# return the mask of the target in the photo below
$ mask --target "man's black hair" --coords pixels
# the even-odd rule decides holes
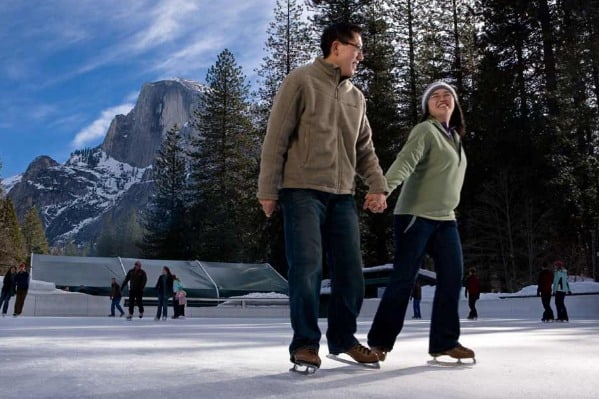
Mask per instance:
[[[321,39],[321,49],[325,58],[329,56],[331,49],[332,43],[336,40],[343,42],[350,42],[353,40],[355,33],[360,34],[363,30],[361,27],[355,24],[346,22],[340,22],[328,26],[323,32]]]

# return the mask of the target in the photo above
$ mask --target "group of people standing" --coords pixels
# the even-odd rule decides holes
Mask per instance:
[[[546,267],[541,270],[538,277],[537,296],[540,296],[544,310],[542,317],[543,322],[559,321],[564,322],[570,321],[565,304],[565,296],[572,293],[568,281],[567,271],[562,260],[558,260],[553,263],[553,271]],[[555,304],[557,312],[557,318],[554,317],[554,313],[551,307],[551,296],[555,295]]]
[[[16,296],[15,300],[13,316],[16,317],[21,315],[29,287],[30,277],[29,273],[27,271],[25,263],[21,263],[18,268],[14,266],[10,267],[8,272],[4,276],[0,297],[0,308],[2,311],[2,318],[7,315],[10,298],[14,295]]]
[[[433,356],[447,355],[456,358],[474,358],[474,351],[461,345],[458,305],[462,283],[463,257],[455,210],[458,205],[467,163],[462,141],[465,131],[465,122],[455,89],[444,81],[433,82],[423,92],[421,105],[422,119],[411,131],[406,142],[387,172],[383,174],[374,147],[363,93],[349,81],[364,58],[361,27],[348,23],[336,23],[325,29],[321,37],[322,54],[313,63],[295,69],[284,79],[274,100],[262,149],[257,197],[267,218],[280,209],[283,215],[286,253],[289,269],[288,273],[290,312],[293,335],[289,348],[291,363],[314,368],[320,368],[318,310],[324,258],[331,273],[331,293],[326,334],[330,355],[345,353],[359,363],[377,363],[384,360],[402,329],[407,308],[420,265],[426,253],[432,257],[438,276],[432,312],[428,352]],[[368,347],[361,344],[355,335],[364,293],[358,212],[354,197],[356,176],[360,176],[368,187],[362,209],[381,214],[387,207],[386,197],[395,189],[402,186],[394,211],[395,254],[392,273],[368,334]]]
[[[111,311],[108,317],[115,317],[115,309],[119,311],[122,317],[125,313],[120,305],[120,301],[122,296],[121,292],[128,286],[128,311],[127,320],[131,320],[133,316],[135,306],[137,306],[139,318],[143,318],[144,312],[143,296],[147,281],[147,274],[142,268],[141,260],[134,263],[134,267],[128,271],[122,284],[120,286],[114,277],[112,278],[111,289]],[[158,301],[157,308],[157,312],[154,320],[166,320],[168,317],[168,302],[172,297],[174,319],[185,318],[186,293],[183,285],[181,281],[176,275],[172,274],[169,267],[164,266],[161,274],[158,278],[155,286]]]

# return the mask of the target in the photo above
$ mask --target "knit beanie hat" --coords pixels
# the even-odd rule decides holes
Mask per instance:
[[[427,109],[427,104],[430,97],[435,90],[442,88],[447,90],[451,93],[453,97],[455,102],[458,103],[458,99],[455,91],[453,87],[447,83],[443,81],[437,81],[430,84],[425,90],[422,97],[422,110],[424,114]]]

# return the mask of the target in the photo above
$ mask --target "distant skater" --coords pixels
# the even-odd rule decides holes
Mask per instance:
[[[468,276],[465,283],[465,297],[468,298],[468,303],[470,311],[468,317],[469,320],[476,320],[478,317],[476,306],[476,302],[480,297],[480,281],[476,273],[476,269],[471,268]]]
[[[139,318],[142,318],[144,313],[143,298],[144,289],[147,282],[147,276],[145,272],[142,268],[141,262],[138,259],[135,263],[133,268],[129,270],[121,286],[121,291],[125,288],[128,282],[130,284],[129,289],[129,313],[126,320],[131,320],[134,312],[134,307],[136,303],[139,309]]]
[[[122,297],[121,290],[119,285],[114,277],[113,277],[111,281],[111,293],[110,297],[111,301],[110,317],[115,317],[115,308],[119,310],[121,318],[124,314],[124,311],[120,304],[120,301]]]
[[[555,297],[555,304],[557,312],[557,321],[568,322],[569,318],[565,304],[565,298],[566,294],[571,294],[571,290],[568,281],[567,271],[562,261],[559,260],[553,263],[555,268],[553,284],[553,290]]]
[[[413,302],[413,319],[421,319],[421,315],[420,304],[422,296],[422,291],[420,283],[418,279],[414,282],[414,286],[412,290],[411,298]]]
[[[544,266],[540,272],[538,278],[537,292],[537,296],[540,296],[544,310],[542,317],[542,322],[549,322],[554,320],[554,314],[551,305],[552,288],[554,275],[552,271],[548,267]]]
[[[157,293],[158,302],[157,307],[157,312],[154,320],[166,320],[168,316],[168,301],[171,296],[173,296],[173,277],[168,267],[164,266],[162,270],[162,274],[158,278],[155,288]]]
[[[17,272],[16,266],[11,266],[8,271],[4,277],[0,297],[0,307],[2,310],[2,317],[5,317],[7,312],[10,299],[16,292],[16,284],[15,279]]]
[[[25,263],[20,263],[18,271],[15,277],[16,291],[16,296],[14,308],[14,317],[21,315],[24,305],[25,300],[27,295],[30,281],[30,276],[26,269]]]
[[[186,293],[184,290],[184,286],[181,280],[177,275],[173,275],[173,308],[174,312],[173,319],[185,318],[185,313]]]

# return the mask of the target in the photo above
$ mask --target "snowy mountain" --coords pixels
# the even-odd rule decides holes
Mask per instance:
[[[117,226],[131,211],[139,212],[144,210],[152,190],[152,164],[166,133],[176,123],[186,138],[192,133],[191,120],[203,88],[200,84],[182,79],[177,79],[144,84],[136,104],[129,114],[115,116],[102,144],[95,148],[75,151],[63,165],[47,156],[38,156],[28,167],[26,172],[4,183],[9,197],[13,200],[19,219],[34,205],[38,208],[46,230],[46,234],[51,245],[60,245],[73,240],[78,244],[95,242],[107,222]]]

